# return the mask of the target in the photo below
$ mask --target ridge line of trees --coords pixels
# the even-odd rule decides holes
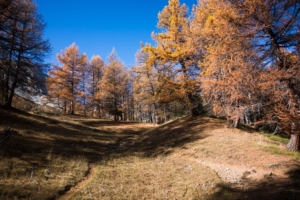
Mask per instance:
[[[219,117],[227,118],[228,123],[237,128],[241,121],[256,126],[268,126],[277,132],[289,134],[291,138],[287,148],[293,151],[299,151],[300,135],[300,1],[294,0],[201,0],[193,9],[190,16],[186,4],[180,4],[179,0],[169,0],[168,4],[158,15],[158,22],[157,26],[162,32],[151,34],[156,45],[142,44],[136,56],[137,60],[136,65],[123,75],[123,80],[127,80],[125,88],[121,82],[118,88],[114,84],[118,73],[107,79],[103,76],[97,86],[98,99],[102,102],[97,106],[113,115],[116,121],[119,115],[123,119],[132,119],[136,120],[143,117],[152,122],[160,122],[176,116],[181,116],[189,113],[193,116],[197,116],[203,112],[203,104],[206,108],[206,111]],[[109,60],[108,65],[103,69],[108,69],[110,65],[116,67],[112,71],[117,70],[117,66],[121,65],[118,59]],[[125,110],[131,110],[132,118],[125,118]],[[114,88],[112,93],[108,94],[108,88]]]
[[[79,54],[79,49],[75,43],[56,56],[60,64],[49,69],[49,76],[46,82],[48,91],[48,102],[43,99],[44,103],[53,103],[65,113],[91,115],[102,118],[111,116],[115,120],[133,120],[160,123],[176,117],[187,115],[197,116],[204,112],[226,118],[230,125],[238,127],[241,122],[258,126],[267,126],[276,133],[281,132],[291,136],[287,149],[299,152],[300,136],[300,2],[296,0],[202,0],[197,3],[190,14],[187,7],[178,0],[170,0],[158,15],[158,27],[162,32],[152,34],[155,44],[142,44],[136,55],[136,65],[127,70],[113,49],[106,64],[100,56],[94,56],[89,62],[86,54]],[[38,81],[38,74],[46,70],[42,60],[50,51],[49,41],[42,38],[45,24],[37,11],[37,6],[33,0],[5,0],[0,2],[0,104],[5,107],[10,107],[17,90],[31,92]]]

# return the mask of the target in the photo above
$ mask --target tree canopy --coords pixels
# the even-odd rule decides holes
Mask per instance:
[[[161,123],[173,118],[188,115],[195,117],[205,112],[220,117],[226,118],[230,126],[238,127],[241,122],[256,127],[267,127],[275,133],[284,133],[292,136],[287,148],[291,151],[299,151],[300,129],[300,2],[296,0],[202,0],[189,11],[187,6],[178,0],[169,0],[167,5],[158,13],[158,33],[152,33],[154,44],[142,43],[136,55],[136,62],[134,66],[126,67],[114,49],[104,61],[98,54],[88,61],[87,55],[79,53],[79,47],[73,44],[57,55],[58,65],[52,65],[47,77],[48,101],[65,113],[90,115],[102,118],[112,118],[116,120],[131,120]],[[49,50],[49,42],[42,37],[45,25],[37,11],[36,4],[31,0],[0,1],[0,66],[1,104],[10,106],[16,89],[20,87],[26,88],[34,83],[36,71],[43,69],[43,59]]]
[[[48,41],[43,38],[43,34],[45,26],[41,16],[37,12],[37,6],[33,0],[12,0],[8,1],[0,1],[0,54],[1,58],[0,63],[0,102],[6,107],[11,107],[13,98],[17,88],[21,88],[24,92],[25,90],[29,91],[32,90],[34,85],[38,78],[37,74],[42,73],[46,66],[43,64],[44,58],[50,50],[50,45]]]

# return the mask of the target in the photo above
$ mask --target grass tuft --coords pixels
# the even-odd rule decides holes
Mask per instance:
[[[74,195],[72,199],[82,199],[86,198],[93,199],[110,199],[114,196],[114,199],[204,199],[216,191],[216,185],[222,182],[213,170],[193,162],[168,156],[168,157],[145,158],[138,156],[125,156],[121,157],[101,162],[99,166],[97,175],[89,185],[75,195]]]
[[[298,152],[293,152],[288,150],[282,149],[280,149],[280,148],[276,146],[271,145],[269,146],[264,147],[265,150],[273,154],[285,155],[290,156],[298,160],[299,158],[300,160],[300,153]]]
[[[270,140],[278,142],[282,144],[288,144],[289,140],[288,138],[282,137],[278,135],[268,134],[266,134],[268,133],[262,134],[270,139]]]

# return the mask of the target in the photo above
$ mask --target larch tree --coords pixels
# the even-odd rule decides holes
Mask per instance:
[[[188,10],[185,4],[180,4],[179,0],[169,0],[169,4],[158,14],[158,28],[164,30],[160,33],[151,35],[156,43],[156,47],[146,43],[142,50],[150,55],[146,64],[149,66],[155,67],[159,74],[159,84],[156,92],[162,102],[171,102],[175,100],[182,99],[186,102],[186,104],[190,109],[193,116],[196,116],[200,114],[198,108],[199,102],[199,85],[196,80],[198,73],[199,73],[198,60],[201,59],[202,54],[201,50],[193,45],[193,39],[190,33],[190,24],[188,16]]]
[[[53,66],[53,68],[48,72],[48,76],[46,80],[46,87],[48,92],[47,97],[47,103],[51,103],[53,104],[63,111],[64,114],[67,114],[67,110],[69,102],[69,98],[68,96],[69,92],[67,87],[66,84],[67,72],[63,71],[61,67],[59,66]]]
[[[105,111],[106,111],[113,116],[115,121],[118,121],[120,117],[124,119],[124,108],[126,96],[128,95],[129,75],[124,65],[118,56],[114,49],[113,50],[108,57],[108,62],[103,71],[103,75],[101,80],[98,84],[98,97],[100,100]]]
[[[253,33],[254,37],[251,41],[252,47],[257,53],[259,58],[256,63],[262,70],[260,89],[266,98],[263,104],[265,120],[275,121],[285,133],[290,134],[291,138],[287,148],[292,151],[300,151],[300,69],[299,65],[300,51],[300,2],[297,0],[259,0],[257,1],[237,1],[249,18],[247,26],[254,30]]]
[[[6,26],[5,23],[7,20],[11,19],[12,15],[12,13],[10,9],[12,8],[12,1],[14,0],[0,0],[0,30],[4,31],[6,30]],[[1,40],[5,40],[6,38],[1,35],[0,34],[0,38]]]
[[[90,96],[90,106],[92,107],[93,111],[93,116],[97,116],[98,117],[100,116],[100,112],[101,104],[100,100],[97,96],[99,90],[97,86],[98,84],[101,80],[103,75],[103,71],[105,64],[101,57],[99,56],[93,56],[89,64],[89,68],[88,73],[89,71],[88,89]]]
[[[300,115],[299,66],[300,10],[300,2],[296,0],[256,0],[258,1],[228,0],[219,1],[211,0],[201,1],[195,11],[194,18],[193,31],[199,39],[201,46],[204,47],[205,55],[203,62],[201,63],[203,70],[201,74],[202,81],[202,87],[204,95],[212,100],[215,112],[228,116],[227,112],[234,114],[234,110],[237,110],[239,115],[244,108],[256,106],[256,110],[252,111],[252,114],[259,114],[263,123],[277,123],[284,132],[291,135],[291,138],[287,148],[293,151],[299,151],[300,129],[299,119]]]
[[[53,66],[53,69],[49,71],[49,76],[47,80],[48,84],[48,88],[49,94],[51,99],[63,99],[63,105],[65,114],[68,110],[71,115],[75,114],[75,104],[81,103],[80,98],[80,94],[82,94],[82,81],[83,69],[87,64],[87,56],[84,54],[80,55],[79,49],[74,42],[72,45],[68,47],[63,51],[59,54],[57,54],[57,58],[60,64],[57,66]],[[56,103],[61,103],[60,101]]]
[[[45,26],[41,16],[37,12],[37,6],[33,0],[13,0],[9,1],[1,2],[0,18],[1,22],[0,29],[1,29],[0,36],[0,54],[1,58],[0,62],[1,82],[1,90],[2,102],[5,107],[11,107],[13,98],[15,94],[16,89],[22,87],[23,92],[32,90],[35,83],[38,79],[37,74],[42,72],[46,68],[43,64],[44,58],[50,50],[50,46],[48,41],[43,39],[43,33]]]
[[[249,36],[249,31],[238,25],[244,23],[244,16],[236,4],[226,0],[216,1],[218,0],[207,0],[203,1],[199,1],[199,5],[194,10],[194,16],[192,24],[194,37],[197,39],[196,45],[201,46],[204,51],[204,58],[201,62],[202,70],[201,74],[199,78],[203,94],[207,101],[211,103],[215,115],[222,117],[226,117],[230,123],[233,122],[233,127],[238,127],[240,119],[244,117],[249,121],[252,114],[261,108],[261,104],[259,100],[259,96],[254,89],[256,84],[256,75],[257,71],[254,64],[256,54],[251,48],[251,43],[247,39]]]
[[[79,79],[78,94],[78,101],[75,105],[79,108],[77,109],[82,111],[80,112],[83,113],[85,117],[87,115],[88,107],[88,100],[89,96],[88,87],[89,71],[87,59],[85,63],[86,64],[80,64],[81,68],[79,71]]]
[[[158,114],[158,109],[159,105],[154,97],[158,86],[158,74],[155,68],[147,66],[148,53],[143,52],[139,51],[136,55],[136,62],[137,66],[131,68],[130,70],[133,80],[133,96],[135,103],[136,108],[135,109],[136,115],[136,119],[143,121],[145,118],[150,120],[149,121],[156,124],[157,120]]]

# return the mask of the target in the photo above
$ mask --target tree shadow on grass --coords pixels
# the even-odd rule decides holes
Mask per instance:
[[[109,121],[97,120],[95,121],[82,121],[81,123],[88,126],[92,127],[107,126],[113,126],[111,127],[120,126],[135,125],[142,124],[139,122],[131,122],[117,121],[119,122],[113,121]]]
[[[84,156],[89,162],[93,162],[111,149],[115,148],[119,140],[125,136],[112,131],[99,130],[80,125],[47,118],[42,116],[32,115],[22,111],[8,110],[0,110],[0,125],[4,127],[8,126],[13,128],[13,131],[9,139],[0,146],[0,150],[2,150],[2,156],[9,157],[15,157],[13,156],[21,157],[26,155],[26,159],[31,157],[34,160],[43,157],[50,151],[54,155],[58,155],[67,158],[71,158],[80,156]]]
[[[206,132],[207,128],[211,128],[212,125],[216,129],[224,125],[222,122],[219,122],[206,117],[197,117],[195,118],[188,117],[179,119],[161,126],[156,129],[145,134],[141,135],[141,139],[134,143],[134,145],[130,150],[135,151],[143,152],[147,156],[151,157],[155,157],[159,155],[167,155],[171,153],[178,148],[188,148],[188,144],[195,141],[209,137],[209,133]]]
[[[83,120],[76,123],[66,121],[67,119],[62,120],[50,118],[43,116],[35,115],[15,109],[9,110],[0,110],[0,122],[1,130],[8,126],[14,129],[7,140],[0,144],[0,156],[1,160],[0,165],[7,166],[0,176],[8,176],[8,179],[14,173],[25,180],[34,181],[30,178],[33,171],[41,173],[48,169],[50,164],[54,167],[63,163],[66,165],[66,169],[58,169],[73,174],[74,170],[69,167],[67,163],[74,163],[79,157],[84,159],[89,163],[97,163],[104,158],[114,157],[115,155],[122,156],[131,155],[136,152],[142,152],[141,156],[152,157],[160,155],[166,155],[172,152],[176,148],[186,148],[190,142],[208,137],[210,135],[202,133],[211,125],[217,127],[224,123],[213,122],[206,118],[190,118],[180,119],[151,130],[151,126],[134,126],[142,123],[131,122],[106,122],[94,119],[90,122]],[[4,192],[3,188],[11,188],[19,192],[18,197],[22,197],[22,193],[28,190],[18,186],[0,185],[0,195]],[[58,171],[51,173],[58,177],[67,173]],[[59,162],[54,164],[50,157],[57,158]],[[112,128],[101,130],[101,126],[108,126]],[[46,197],[53,198],[53,194]],[[40,173],[40,177],[45,176]],[[36,189],[32,189],[34,194]],[[60,190],[65,192],[67,189]],[[143,132],[149,130],[146,134]],[[70,184],[65,186],[69,188]]]
[[[143,131],[151,129],[140,126],[139,128],[133,127],[141,123],[135,122],[116,122],[99,120],[85,121],[81,123],[71,123],[66,121],[62,121],[37,115],[30,114],[26,112],[14,109],[9,110],[0,110],[0,124],[2,127],[9,126],[16,130],[22,130],[22,132],[14,132],[8,142],[0,146],[0,151],[2,148],[2,156],[10,157],[13,156],[24,156],[28,159],[36,159],[45,156],[50,150],[52,154],[70,158],[81,156],[85,157],[90,163],[99,161],[103,155],[108,156],[112,153],[128,152],[129,154],[134,151],[143,152],[145,156],[150,156],[165,155],[170,153],[176,148],[186,148],[187,144],[196,140],[206,138],[210,135],[202,133],[208,126],[213,126],[217,127],[223,125],[223,123],[212,120],[206,117],[179,119],[159,127],[142,135]],[[112,130],[99,130],[95,128],[108,125],[113,128],[116,127],[124,126],[121,132],[116,132]]]
[[[265,175],[265,177],[262,181],[258,182],[251,180],[245,179],[246,184],[244,186],[236,187],[235,185],[231,186],[227,184],[221,184],[217,185],[218,190],[214,193],[207,197],[208,200],[216,199],[221,200],[229,200],[233,199],[242,200],[286,200],[300,200],[300,164],[294,164],[292,168],[287,172],[288,178],[284,179],[277,178],[276,175],[270,176],[272,175]]]
[[[26,173],[28,173],[29,167],[41,168],[43,169],[48,167],[49,160],[48,155],[60,157],[65,160],[74,160],[79,157],[85,158],[88,163],[96,163],[100,161],[104,158],[110,158],[111,154],[117,154],[121,156],[131,155],[136,152],[143,154],[134,154],[149,157],[153,157],[170,154],[177,149],[184,149],[189,148],[189,143],[209,137],[209,132],[214,129],[223,128],[225,123],[220,120],[213,120],[207,117],[187,118],[179,119],[163,125],[151,130],[141,127],[137,128],[134,126],[142,123],[130,122],[117,122],[98,120],[94,119],[91,121],[85,120],[79,120],[78,123],[73,123],[31,114],[17,110],[0,110],[0,124],[2,128],[8,126],[12,127],[14,130],[8,140],[0,144],[0,156],[2,159],[11,158],[17,158],[22,160],[28,164],[20,167],[26,167]],[[226,185],[218,185],[218,191],[210,195],[207,199],[292,199],[300,199],[300,166],[298,165],[288,172],[289,179],[285,180],[274,179],[268,179],[258,183],[252,183],[249,179],[249,186],[242,188]],[[103,130],[97,129],[102,126],[107,126],[112,129]],[[121,127],[121,132],[113,131]],[[150,130],[143,134],[146,129]]]

